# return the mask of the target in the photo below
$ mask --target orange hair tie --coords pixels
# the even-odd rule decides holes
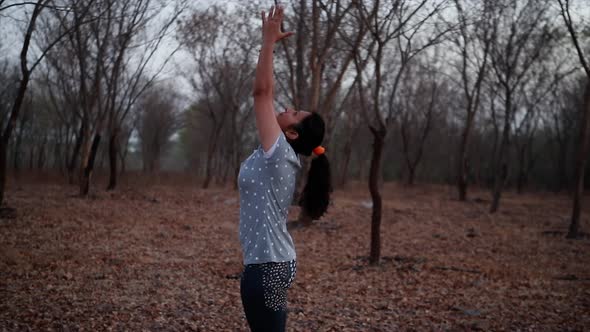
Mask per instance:
[[[313,149],[313,153],[318,156],[323,154],[325,152],[325,148],[321,146],[319,146]]]

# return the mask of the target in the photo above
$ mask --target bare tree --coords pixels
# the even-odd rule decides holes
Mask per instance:
[[[73,8],[77,6],[82,0],[72,2],[71,6],[60,7],[50,6],[52,0],[39,0],[34,3],[31,2],[8,5],[4,7],[0,7],[0,11],[6,10],[10,7],[18,5],[23,6],[31,5],[33,8],[31,15],[27,19],[27,24],[20,53],[20,79],[16,94],[11,109],[9,119],[0,123],[2,130],[0,141],[0,204],[3,204],[6,182],[8,145],[19,114],[31,76],[35,69],[41,62],[47,53],[68,33],[79,26],[85,24],[85,20],[88,13],[87,7],[74,14]],[[29,50],[37,22],[42,12],[45,8],[55,10],[59,10],[65,16],[76,14],[78,18],[75,25],[61,25],[59,33],[46,45],[40,47],[40,54],[34,59],[32,63],[29,63]]]
[[[365,97],[364,84],[358,84],[362,110],[368,114],[369,126],[374,138],[369,180],[369,187],[373,203],[371,230],[371,241],[370,264],[378,264],[380,259],[380,228],[382,208],[382,203],[378,184],[382,173],[381,164],[387,129],[393,120],[395,114],[394,101],[398,88],[401,76],[405,70],[408,62],[415,56],[429,47],[440,42],[444,32],[435,31],[434,34],[418,42],[419,32],[423,31],[426,23],[440,11],[445,2],[438,2],[429,7],[430,2],[426,0],[415,3],[401,0],[382,3],[378,0],[374,0],[370,6],[366,3],[361,1],[357,2],[357,11],[360,18],[367,28],[371,37],[375,42],[376,51],[367,50],[371,55],[374,72],[370,87],[372,103],[372,111],[367,110],[368,104]],[[396,41],[396,54],[399,54],[399,60],[396,65],[393,77],[384,74],[383,63],[385,59],[385,55],[392,41]],[[383,97],[382,91],[385,81],[390,82],[390,87],[386,90],[389,101],[388,109],[383,109],[382,104]],[[358,75],[363,75],[359,57],[355,57]],[[389,67],[388,73],[393,72]]]
[[[568,60],[557,61],[554,49],[547,49],[545,59],[534,64],[532,68],[517,92],[521,97],[516,110],[516,117],[519,118],[514,127],[514,145],[516,149],[517,165],[517,192],[521,193],[528,180],[530,172],[534,166],[539,154],[534,152],[534,146],[535,136],[542,125],[543,113],[553,105],[548,105],[551,101],[552,91],[555,91],[560,81],[572,73],[572,70],[567,70]],[[554,73],[550,76],[548,73]]]
[[[494,156],[494,170],[493,197],[489,212],[493,213],[498,210],[501,196],[508,172],[508,150],[510,139],[511,126],[514,119],[516,92],[531,67],[539,58],[551,39],[550,29],[547,20],[547,6],[546,1],[528,0],[524,3],[516,0],[507,0],[501,3],[496,3],[494,10],[492,43],[490,53],[492,67],[504,101],[504,109],[502,129],[499,145]]]
[[[589,152],[590,142],[590,64],[588,59],[581,48],[579,38],[570,13],[570,0],[557,0],[561,10],[561,14],[579,59],[580,63],[586,74],[586,88],[584,98],[584,110],[581,117],[581,127],[579,133],[575,171],[573,203],[571,220],[567,237],[570,238],[578,238],[580,234],[579,230],[580,226],[580,218],[584,187],[584,180],[586,164]]]
[[[90,189],[91,179],[97,152],[105,131],[108,137],[110,175],[108,189],[114,189],[117,182],[117,163],[121,128],[133,105],[144,91],[152,84],[176,49],[172,49],[167,58],[150,73],[146,73],[166,35],[184,8],[186,1],[180,1],[165,15],[160,13],[167,3],[156,3],[150,0],[138,0],[123,2],[109,0],[104,2],[96,3],[89,2],[84,4],[92,14],[94,21],[84,26],[80,26],[67,34],[68,38],[50,57],[47,81],[55,81],[54,102],[61,105],[58,109],[66,115],[59,115],[64,119],[70,120],[75,130],[75,140],[67,168],[72,183],[75,165],[78,160],[80,165],[80,195],[87,195]],[[58,11],[55,16],[60,25],[74,24],[80,19],[78,15],[64,16]],[[79,7],[74,7],[75,14],[79,11]],[[50,28],[53,22],[48,22]],[[47,35],[53,35],[50,30]]]
[[[560,81],[555,89],[551,91],[551,102],[549,110],[547,114],[548,119],[546,122],[550,123],[551,141],[554,142],[556,149],[556,155],[554,159],[555,168],[557,173],[555,177],[558,181],[558,186],[554,189],[559,190],[566,188],[571,188],[571,175],[567,166],[575,164],[570,159],[571,155],[570,150],[574,141],[576,132],[571,128],[577,128],[579,110],[583,110],[586,80],[584,74],[582,78],[576,77],[572,80],[566,80]]]
[[[160,170],[160,165],[161,159],[169,145],[170,139],[177,130],[179,125],[179,112],[176,103],[177,96],[171,87],[161,86],[154,86],[144,95],[139,106],[141,110],[138,127],[138,132],[141,145],[141,150],[144,170],[148,172],[156,172]]]
[[[110,173],[107,191],[116,188],[118,170],[117,163],[120,147],[121,138],[128,137],[122,141],[127,142],[130,134],[128,129],[126,136],[124,125],[134,104],[140,97],[155,81],[171,58],[179,50],[180,45],[169,50],[154,72],[147,73],[148,65],[152,64],[156,52],[161,49],[162,44],[179,17],[186,8],[188,0],[177,1],[171,9],[170,13],[163,17],[159,15],[160,10],[166,8],[167,3],[158,4],[151,1],[139,0],[135,2],[124,2],[119,5],[119,19],[116,34],[118,42],[112,45],[110,64],[103,72],[106,84],[106,111],[108,115],[109,147],[109,165]],[[153,32],[147,31],[147,27],[155,22],[160,22],[152,26]]]
[[[491,39],[491,33],[490,18],[492,2],[487,0],[475,2],[465,2],[461,0],[454,0],[457,12],[458,26],[458,33],[452,34],[451,39],[459,53],[460,59],[457,68],[461,78],[460,82],[463,91],[465,118],[458,149],[457,168],[457,185],[459,196],[459,200],[463,201],[467,200],[467,195],[470,141],[476,115],[480,105],[480,97],[482,84],[488,70],[488,56]]]
[[[435,76],[435,68],[428,68],[428,65],[421,64],[414,60],[414,68],[409,67],[406,71],[401,83],[400,88],[397,122],[401,136],[404,158],[408,172],[407,181],[408,185],[413,185],[415,180],[416,171],[418,166],[422,159],[426,141],[431,130],[437,120],[438,109],[444,106],[440,102],[440,95],[444,94],[442,84],[438,82]],[[427,58],[427,62],[432,61]]]
[[[217,170],[218,180],[224,181],[232,169],[233,179],[237,179],[242,154],[244,150],[243,144],[247,121],[252,114],[251,89],[254,69],[252,59],[256,54],[257,31],[249,22],[251,18],[248,8],[239,7],[230,13],[232,20],[220,20],[220,14],[224,9],[218,6],[212,6],[206,10],[194,12],[191,18],[184,21],[179,30],[179,39],[194,61],[187,77],[194,91],[198,93],[198,107],[207,111],[209,122],[212,126],[208,140],[206,170],[203,187],[208,188]],[[227,167],[215,167],[216,162],[223,163]]]

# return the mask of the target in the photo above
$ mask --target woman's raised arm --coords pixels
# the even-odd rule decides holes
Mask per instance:
[[[280,40],[294,34],[291,32],[281,32],[281,23],[283,19],[283,8],[272,6],[267,17],[264,11],[261,13],[262,18],[263,41],[256,69],[253,96],[254,94],[254,107],[259,138],[264,151],[268,151],[279,136],[281,129],[277,122],[274,110],[273,54],[274,46]]]

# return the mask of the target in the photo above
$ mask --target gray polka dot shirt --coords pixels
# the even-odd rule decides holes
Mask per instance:
[[[288,210],[293,198],[296,174],[301,166],[296,154],[282,132],[275,143],[266,153],[260,145],[241,165],[238,177],[240,201],[240,211],[239,236],[242,249],[244,265],[270,262],[282,262],[295,260],[296,256],[294,244],[286,226]]]

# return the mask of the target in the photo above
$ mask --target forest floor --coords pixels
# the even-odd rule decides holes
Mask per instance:
[[[590,239],[565,240],[571,204],[567,194],[504,192],[499,213],[488,214],[490,194],[486,191],[474,191],[466,204],[456,200],[453,187],[419,185],[412,188],[389,183],[383,188],[382,259],[378,266],[368,265],[371,208],[369,195],[363,183],[334,193],[333,205],[322,220],[309,227],[290,230],[298,252],[297,277],[289,293],[288,331],[586,331],[590,329]],[[16,219],[0,219],[0,331],[247,331],[239,293],[239,275],[242,268],[238,234],[238,194],[229,188],[203,190],[191,185],[154,184],[147,186],[126,186],[111,193],[98,189],[87,199],[79,198],[75,187],[47,183],[10,185],[6,196],[7,204],[17,209]],[[582,226],[587,231],[590,226],[590,197],[585,196]],[[295,218],[298,210],[294,206],[291,216]]]

